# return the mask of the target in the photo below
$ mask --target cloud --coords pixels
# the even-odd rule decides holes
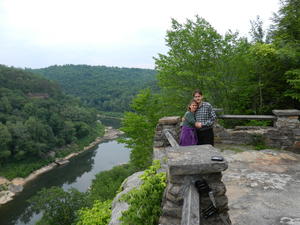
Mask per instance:
[[[172,17],[182,23],[188,18],[193,19],[195,15],[199,15],[211,23],[213,27],[223,34],[229,29],[234,31],[239,30],[242,35],[246,35],[250,29],[250,19],[254,20],[258,14],[264,22],[268,22],[272,12],[278,11],[278,2],[271,0],[262,1],[258,0],[229,0],[225,1],[219,0],[206,1],[202,0],[153,0],[149,1],[143,0],[58,0],[0,0],[0,63],[11,65],[30,67],[34,65],[44,66],[53,64],[74,63],[84,62],[89,65],[97,61],[101,64],[110,63],[120,66],[153,65],[152,57],[165,52],[164,40],[166,32],[170,27]],[[140,59],[145,59],[143,64]]]

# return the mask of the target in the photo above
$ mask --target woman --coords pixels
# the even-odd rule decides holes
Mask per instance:
[[[185,113],[184,118],[182,124],[181,132],[180,136],[180,140],[179,145],[182,146],[196,145],[198,141],[195,125],[196,121],[195,117],[195,113],[198,108],[198,103],[194,100],[192,100],[188,106],[188,111]]]

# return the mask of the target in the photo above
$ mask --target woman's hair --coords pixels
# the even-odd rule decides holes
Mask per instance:
[[[192,95],[194,98],[195,94],[199,93],[197,94],[203,95],[201,90],[197,89],[193,92],[193,95]]]
[[[190,111],[190,105],[194,103],[198,106],[198,103],[194,100],[192,99],[188,105],[187,106],[187,110]]]

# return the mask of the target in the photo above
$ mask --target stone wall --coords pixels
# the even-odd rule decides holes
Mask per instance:
[[[160,119],[156,128],[154,139],[154,148],[158,148],[163,147],[170,146],[170,144],[165,135],[163,131],[164,130],[168,130],[173,136],[179,143],[180,127],[181,118],[178,116],[174,116],[172,117],[164,117]]]
[[[171,147],[163,132],[164,129],[168,129],[178,141],[180,126],[180,117],[166,117],[159,120],[156,130],[154,141],[154,159],[160,159],[164,169],[167,173],[167,186],[164,194],[162,206],[162,214],[158,223],[161,225],[199,224],[200,220],[202,225],[214,224],[215,225],[224,224],[221,218],[225,219],[230,224],[228,212],[228,200],[226,196],[226,189],[224,184],[222,181],[222,173],[220,173],[229,167],[226,161],[212,161],[211,156],[221,156],[219,150],[210,145],[175,147]],[[185,208],[188,204],[184,204],[187,192],[191,186],[195,187],[195,183],[201,179],[206,181],[214,197],[216,203],[216,207],[219,213],[216,213],[206,219],[199,214],[200,208],[202,212],[210,206],[213,203],[207,194],[200,194],[200,201],[199,208],[194,209],[194,216],[187,223],[183,215],[189,214],[184,212],[190,210]]]
[[[214,128],[215,138],[215,143],[236,144],[251,144],[255,143],[259,139],[265,143],[265,145],[276,148],[287,150],[291,150],[300,153],[300,122],[298,118],[300,114],[300,110],[273,110],[273,113],[276,117],[273,127],[259,127],[251,126],[245,127],[239,126],[234,129],[226,129],[221,126],[217,123]]]

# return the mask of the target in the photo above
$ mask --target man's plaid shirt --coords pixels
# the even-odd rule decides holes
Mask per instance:
[[[212,127],[212,126],[216,119],[216,115],[213,109],[212,108],[211,104],[207,102],[202,102],[197,110],[195,114],[196,116],[196,121],[202,123],[202,128],[199,129],[204,129]]]

